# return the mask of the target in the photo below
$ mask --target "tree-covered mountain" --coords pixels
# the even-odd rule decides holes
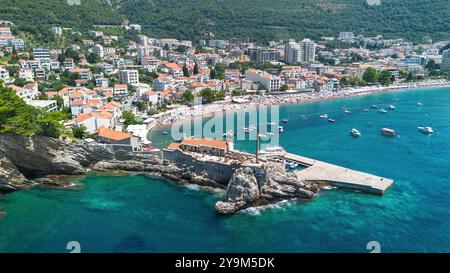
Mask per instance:
[[[68,26],[79,26],[88,27],[94,24],[119,24],[125,15],[132,23],[141,24],[145,32],[155,37],[176,37],[182,39],[198,39],[211,32],[217,37],[222,38],[247,36],[257,40],[265,40],[308,37],[316,39],[322,36],[333,36],[342,31],[352,31],[358,34],[368,35],[381,34],[387,37],[404,37],[419,41],[424,36],[428,35],[435,39],[450,39],[450,0],[380,0],[382,5],[369,5],[368,2],[377,2],[373,0],[209,0],[81,0],[81,6],[68,6],[66,0],[0,0],[0,20],[13,20],[19,24],[34,26],[38,25],[61,24]]]
[[[30,28],[30,29],[55,25],[61,25],[67,27],[72,27],[76,28],[83,27],[90,27],[94,24],[119,24],[123,21],[123,17],[102,0],[78,0],[81,5],[69,5],[69,1],[73,4],[74,0],[0,0],[0,20],[8,20],[13,22],[23,28]]]
[[[211,32],[220,37],[248,36],[261,40],[310,37],[315,38],[332,35],[342,31],[352,31],[356,33],[369,35],[380,34],[391,36],[413,37],[418,40],[427,35],[438,38],[448,39],[450,35],[450,0],[381,0],[381,5],[368,5],[368,0],[213,0],[121,0],[119,11],[127,16],[131,21],[143,24],[150,32],[156,35],[176,35],[183,38],[201,37],[205,32]]]

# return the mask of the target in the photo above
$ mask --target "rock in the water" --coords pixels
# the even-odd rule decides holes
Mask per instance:
[[[231,178],[226,191],[225,200],[231,202],[238,202],[242,201],[246,203],[250,203],[256,201],[260,196],[258,182],[252,170],[248,167],[237,169]]]
[[[216,211],[220,214],[230,214],[248,207],[277,202],[282,200],[291,199],[308,199],[314,197],[315,193],[319,190],[318,186],[306,181],[298,181],[297,177],[287,173],[282,166],[282,164],[271,163],[267,163],[262,165],[251,165],[245,166],[237,170],[230,180],[227,190],[223,200],[216,203]]]

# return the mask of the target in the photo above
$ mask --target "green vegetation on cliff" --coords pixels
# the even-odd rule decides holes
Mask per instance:
[[[26,136],[40,135],[58,138],[63,133],[64,127],[61,121],[68,117],[59,111],[49,113],[38,109],[26,104],[23,100],[16,95],[14,90],[4,87],[0,82],[0,134],[9,133]]]

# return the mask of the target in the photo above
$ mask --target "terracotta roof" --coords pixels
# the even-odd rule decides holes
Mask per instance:
[[[177,71],[177,70],[181,70],[181,68],[178,64],[174,63],[168,63],[170,62],[164,64],[164,65],[172,70]]]
[[[83,122],[83,121],[88,119],[92,117],[91,113],[83,113],[85,114],[81,114],[76,117],[76,122],[78,123]]]
[[[171,150],[175,150],[179,149],[179,148],[181,144],[182,143],[178,143],[174,142],[175,143],[171,143],[167,148]]]
[[[227,141],[221,140],[207,139],[205,138],[201,139],[189,138],[185,138],[181,143],[181,144],[193,146],[204,146],[218,148],[223,149],[227,149]]]
[[[117,141],[128,139],[131,137],[131,134],[126,133],[114,130],[108,129],[104,127],[103,127],[99,129],[97,135],[101,137]]]

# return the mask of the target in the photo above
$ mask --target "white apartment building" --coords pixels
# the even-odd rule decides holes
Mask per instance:
[[[92,47],[92,52],[96,54],[101,58],[105,57],[103,56],[105,55],[103,46],[99,44],[97,44]]]
[[[316,46],[317,46],[314,42],[309,39],[305,39],[300,42],[300,54],[301,52],[300,61],[303,62],[307,63],[311,62],[314,62],[315,60],[316,50]]]
[[[50,63],[51,59],[50,52],[49,48],[41,47],[37,47],[39,48],[33,48],[33,55],[35,60],[40,62],[41,63]]]
[[[125,84],[138,84],[139,82],[139,74],[137,70],[120,70],[118,74],[118,78],[120,83]]]
[[[285,62],[288,64],[295,64],[300,62],[301,50],[300,46],[297,42],[293,41],[291,42],[289,42],[285,47]]]
[[[26,68],[21,68],[18,73],[18,77],[25,80],[30,82],[34,80],[34,74],[32,69]]]
[[[445,50],[444,52],[443,50],[441,66],[441,71],[446,72],[450,72],[450,50]]]
[[[281,87],[281,80],[280,78],[260,70],[252,69],[250,69],[246,71],[246,79],[250,81],[262,84],[264,87],[268,92],[272,92],[279,91]]]
[[[4,83],[8,83],[10,82],[9,73],[5,68],[1,67],[0,68],[0,78]]]

